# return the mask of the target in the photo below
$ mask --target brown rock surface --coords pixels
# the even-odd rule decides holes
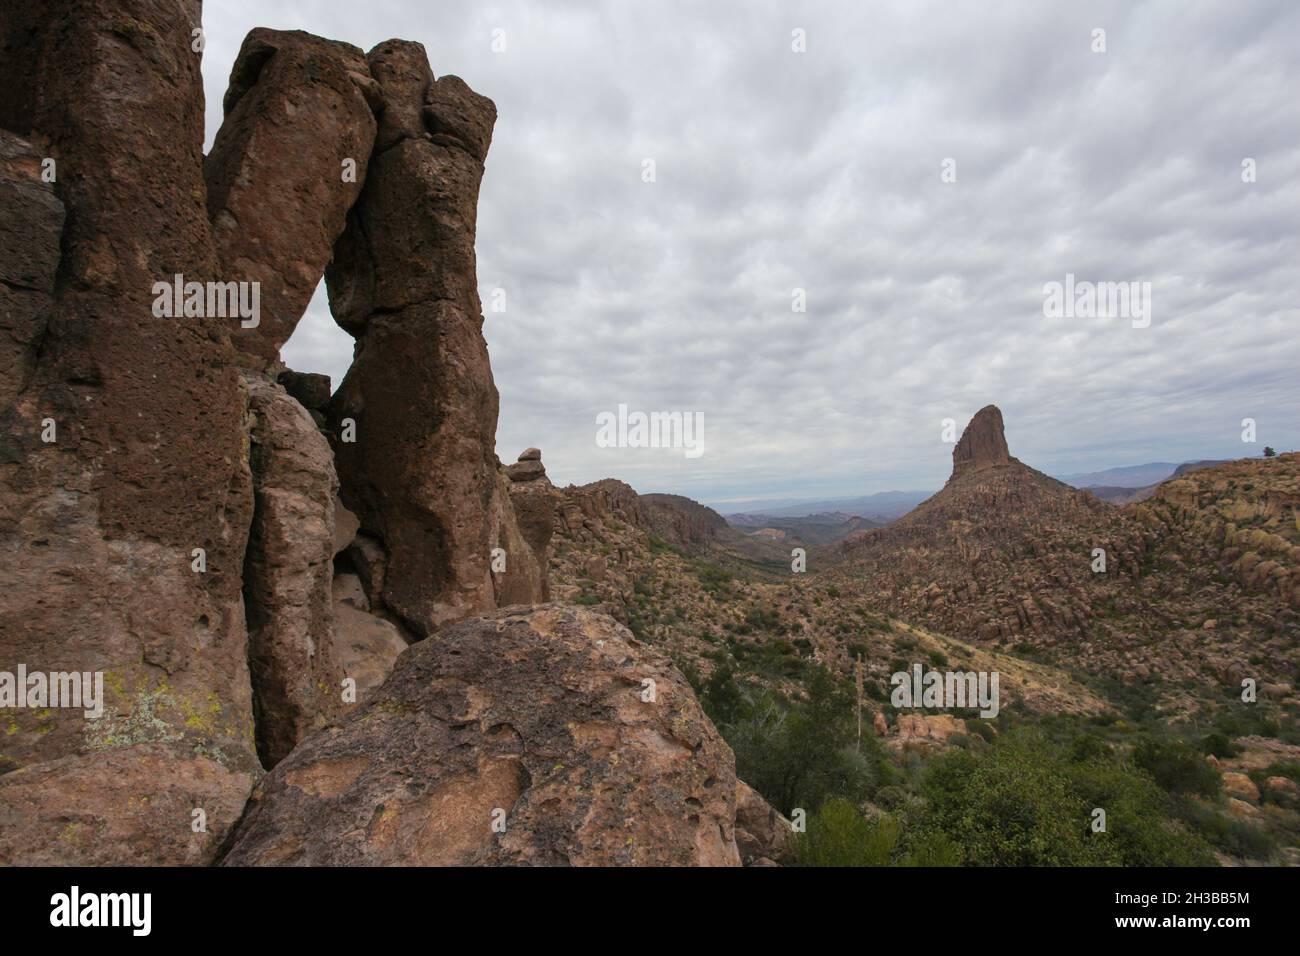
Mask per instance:
[[[306,735],[338,712],[340,671],[334,655],[331,625],[336,479],[329,444],[316,428],[306,409],[280,387],[255,374],[246,375],[250,396],[252,469],[255,493],[255,508],[244,571],[244,586],[258,751],[265,767],[274,766]]]
[[[955,735],[967,733],[967,729],[964,721],[949,714],[927,714],[899,712],[895,729],[896,737],[890,742],[900,745],[912,745],[925,744],[944,745]]]
[[[182,273],[189,282],[216,278],[216,260],[205,213],[202,175],[203,103],[199,56],[190,48],[200,5],[81,0],[8,9],[0,20],[0,125],[40,143],[58,163],[55,193],[67,211],[60,247],[59,282],[37,360],[22,376],[21,391],[0,413],[0,659],[42,670],[102,671],[107,699],[104,717],[86,721],[80,710],[16,711],[4,748],[7,766],[31,766],[31,773],[6,774],[2,785],[22,807],[5,828],[5,839],[32,846],[84,796],[73,797],[72,767],[83,781],[121,781],[124,789],[102,805],[113,836],[94,847],[95,862],[179,862],[174,842],[149,836],[149,814],[132,811],[124,792],[129,784],[137,802],[181,787],[198,805],[217,807],[241,787],[230,783],[255,768],[241,577],[252,499],[246,447],[246,397],[232,361],[228,320],[155,317],[154,284]],[[176,758],[161,762],[139,743],[168,743]],[[57,422],[57,442],[40,442],[41,422],[48,417]],[[213,760],[221,767],[190,774],[191,762]],[[192,570],[195,549],[203,549],[204,570]]]
[[[506,467],[506,473],[512,482],[528,482],[547,477],[543,463],[539,460],[522,460]]]
[[[540,603],[549,599],[547,545],[550,539],[549,522],[553,519],[554,507],[549,494],[550,482],[545,480],[524,485],[513,484],[502,474],[498,479],[492,500],[490,546],[504,550],[505,572],[493,570],[492,579],[495,606]],[[516,492],[517,487],[528,492]]]
[[[337,555],[347,549],[354,541],[359,530],[359,521],[355,515],[344,506],[336,493],[333,502],[334,525],[333,542],[333,554]],[[333,459],[331,454],[330,461],[331,473],[333,470]]]
[[[1248,775],[1238,772],[1225,772],[1222,777],[1223,790],[1225,794],[1257,804],[1260,800],[1260,790]]]
[[[326,275],[333,315],[358,341],[354,363],[331,401],[329,418],[338,437],[346,419],[355,423],[355,442],[335,442],[344,502],[388,552],[382,601],[421,638],[441,623],[494,605],[489,556],[497,464],[494,450],[498,401],[482,333],[481,306],[476,287],[474,245],[478,190],[495,114],[494,105],[453,76],[434,81],[421,44],[393,40],[378,45],[367,58],[383,99],[379,136],[366,181]]]
[[[737,780],[736,806],[736,840],[744,865],[765,865],[779,862],[786,856],[787,846],[792,831],[790,822],[770,805],[755,791],[742,781]]]
[[[321,411],[327,406],[332,392],[330,376],[319,373],[300,373],[286,368],[278,374],[277,381],[287,392],[309,410]]]
[[[26,385],[36,366],[36,348],[49,320],[65,212],[51,184],[42,181],[42,156],[28,142],[0,129],[0,413],[6,409]]]
[[[355,574],[346,572],[335,574],[332,581],[331,590],[334,603],[346,603],[361,611],[369,611],[369,604],[359,577]]]
[[[66,756],[0,776],[0,866],[43,866],[204,865],[211,863],[226,834],[239,818],[254,780],[252,772],[235,770],[182,744],[147,743],[100,753]]]
[[[741,862],[735,839],[737,785],[732,754],[704,716],[688,685],[662,654],[643,645],[609,618],[583,609],[544,605],[506,610],[446,627],[436,637],[408,648],[372,702],[308,739],[259,784],[224,860],[224,864],[414,864],[735,865]],[[644,701],[646,679],[654,681],[655,701]],[[493,832],[494,819],[504,821],[504,832]]]
[[[236,324],[232,332],[236,347],[252,361],[265,366],[278,359],[280,347],[289,339],[320,281],[349,211],[362,189],[377,125],[362,87],[372,81],[361,49],[301,32],[257,28],[247,34],[232,70],[224,104],[224,119],[204,166],[208,208],[224,281],[260,282],[260,324],[250,329]],[[344,161],[355,164],[354,175],[345,176]]]
[[[387,557],[381,544],[371,536],[359,531],[344,553],[348,565],[352,568],[360,581],[371,609],[376,610],[383,607],[382,595],[386,568]]]

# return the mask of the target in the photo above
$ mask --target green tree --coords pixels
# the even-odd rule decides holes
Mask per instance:
[[[863,739],[860,751],[857,745],[852,690],[823,668],[812,669],[803,699],[786,702],[767,692],[746,698],[738,717],[724,733],[736,756],[737,774],[787,816],[797,807],[811,812],[831,796],[842,796],[857,804],[870,795],[890,774],[878,741],[872,735]]]

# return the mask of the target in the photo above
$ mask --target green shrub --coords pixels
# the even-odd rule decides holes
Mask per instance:
[[[1216,849],[1233,856],[1263,861],[1272,857],[1277,847],[1276,841],[1267,831],[1251,823],[1225,816],[1213,808],[1188,799],[1181,807],[1181,816]]]
[[[724,728],[734,723],[740,715],[744,700],[739,686],[736,682],[734,668],[728,663],[716,665],[703,687],[700,697],[705,712],[718,728]]]
[[[962,850],[966,862],[973,865],[1052,866],[1109,865],[1202,865],[1212,861],[1205,843],[1180,829],[1170,815],[1169,798],[1148,780],[1105,752],[1074,761],[1038,730],[1008,731],[983,752],[952,751],[933,760],[923,776],[921,788],[927,802],[918,822],[923,829],[940,829]],[[1106,810],[1106,831],[1091,830],[1095,808]]]
[[[962,850],[942,830],[923,830],[911,836],[907,851],[901,862],[904,866],[923,867],[953,867],[962,865],[964,858]]]
[[[868,820],[849,801],[833,796],[823,803],[816,814],[808,819],[806,832],[795,834],[791,842],[791,852],[796,865],[828,867],[876,867],[889,865],[901,832],[899,821],[888,815]]]
[[[1133,752],[1133,761],[1135,765],[1149,773],[1156,783],[1170,793],[1210,796],[1217,794],[1220,788],[1220,777],[1217,771],[1208,763],[1203,755],[1181,741],[1162,741],[1151,737],[1139,742]]]

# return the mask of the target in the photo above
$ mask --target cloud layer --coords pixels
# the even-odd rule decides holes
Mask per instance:
[[[457,73],[500,110],[480,203],[478,273],[501,409],[497,448],[504,461],[537,444],[558,484],[618,476],[643,491],[672,491],[722,505],[729,499],[824,497],[940,485],[951,463],[940,425],[995,402],[1004,412],[1012,454],[1048,472],[1066,473],[1148,461],[1232,456],[1300,446],[1300,149],[1300,7],[1291,2],[1011,3],[555,3],[370,0],[364,4],[207,0],[205,15],[209,143],[215,132],[229,68],[244,34],[254,26],[301,29],[368,47],[393,35],[424,42],[436,74]],[[704,413],[705,455],[691,460],[679,450],[597,447],[596,416],[623,403],[636,410]],[[1127,318],[1045,318],[1042,287],[1073,272],[1082,281],[1150,281],[1154,313],[1148,329]],[[332,324],[322,289],[283,355],[290,366],[343,377],[352,341]],[[1259,445],[1241,444],[1241,420],[1257,420]],[[792,312],[793,289],[806,290],[807,312]],[[505,312],[491,312],[493,289],[505,290]],[[806,53],[792,51],[793,30],[806,32]],[[1242,182],[1244,159],[1255,161],[1256,182]],[[654,160],[655,182],[643,182],[644,160]],[[1096,28],[1105,29],[1105,52],[1094,52]],[[944,182],[945,160],[955,163],[956,182]]]

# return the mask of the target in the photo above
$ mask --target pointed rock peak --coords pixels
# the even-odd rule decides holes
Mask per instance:
[[[954,450],[952,479],[968,473],[996,466],[1009,464],[1011,460],[1005,438],[1002,414],[996,406],[988,405],[978,411],[968,424]]]

